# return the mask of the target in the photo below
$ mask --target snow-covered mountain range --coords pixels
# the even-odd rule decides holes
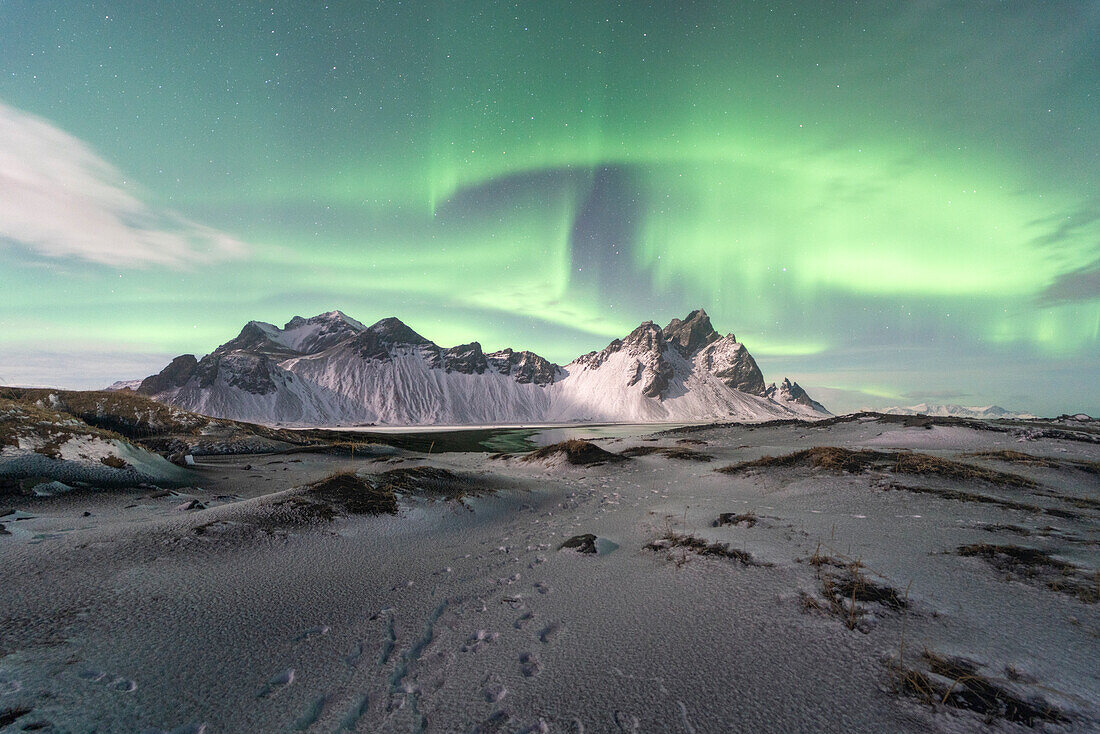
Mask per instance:
[[[953,417],[987,419],[1009,418],[1022,419],[1030,419],[1038,417],[1033,414],[1013,411],[995,405],[975,407],[950,404],[937,404],[921,403],[913,406],[897,406],[879,410],[883,413],[905,415],[925,415],[937,417]]]
[[[254,422],[317,425],[394,424],[497,424],[590,421],[658,422],[721,419],[746,420],[828,416],[828,411],[789,380],[767,386],[754,359],[733,334],[718,335],[702,308],[662,328],[648,321],[600,351],[585,354],[563,368],[531,352],[506,350],[485,353],[477,342],[446,348],[434,344],[395,318],[386,318],[368,327],[337,310],[309,318],[295,317],[282,328],[264,322],[250,321],[238,336],[199,360],[190,354],[177,357],[159,373],[143,380],[136,391],[204,415]]]

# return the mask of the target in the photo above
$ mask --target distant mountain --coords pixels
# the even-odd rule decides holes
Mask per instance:
[[[808,410],[813,413],[830,413],[824,406],[811,398],[797,382],[793,383],[785,377],[778,387],[773,383],[766,388],[765,394],[774,401],[798,412]]]
[[[584,421],[627,421],[636,422],[823,417],[829,413],[793,382],[767,388],[755,360],[732,334],[718,335],[702,308],[661,328],[648,321],[602,350],[585,354],[563,368],[529,351],[503,350],[486,354],[478,342],[443,349],[395,318],[384,319],[368,327],[336,310],[310,318],[295,317],[282,328],[264,322],[250,321],[238,336],[199,360],[193,354],[177,357],[159,373],[143,380],[136,391],[204,415],[256,422],[318,425],[389,424],[489,424]]]
[[[104,389],[108,391],[135,390],[140,386],[143,380],[139,379],[132,379],[130,380],[120,380],[113,383]]]
[[[939,417],[957,417],[987,419],[1008,418],[1020,418],[1027,419],[1038,417],[1028,413],[1010,411],[995,405],[979,407],[970,407],[951,404],[936,404],[922,403],[916,405],[904,407],[892,407],[877,411],[883,413],[905,415],[925,415]]]

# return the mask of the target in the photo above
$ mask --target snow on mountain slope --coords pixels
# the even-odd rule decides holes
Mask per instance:
[[[108,391],[131,390],[135,390],[139,387],[143,380],[139,379],[133,379],[129,380],[122,380],[116,381],[104,389]]]
[[[925,415],[937,417],[957,417],[987,419],[1008,418],[1036,418],[1037,416],[1031,414],[1011,411],[995,405],[976,407],[972,407],[949,404],[936,404],[923,403],[905,407],[895,406],[878,411],[883,413],[905,415]]]
[[[585,355],[564,368],[565,377],[553,386],[551,420],[668,421],[686,421],[725,418],[750,419],[792,417],[793,411],[761,395],[755,395],[735,386],[763,389],[763,380],[754,360],[732,334],[722,337],[714,332],[704,311],[693,312],[683,323],[676,319],[664,330],[647,321],[622,340],[616,340],[603,350]]]
[[[720,337],[701,308],[662,329],[649,321],[600,351],[587,354],[562,368],[533,353],[506,350],[485,354],[478,342],[442,349],[393,317],[367,327],[336,310],[310,318],[295,317],[281,329],[266,322],[250,321],[237,337],[198,361],[193,355],[178,356],[162,372],[143,381],[138,392],[201,414],[255,422],[324,425],[375,423],[401,425],[515,423],[587,420],[636,422],[819,417],[829,414],[798,388],[804,400],[787,392],[778,400],[768,397],[758,365],[732,334]]]
[[[785,377],[778,387],[773,383],[767,387],[766,393],[769,398],[793,411],[813,416],[823,414],[829,414],[828,410],[821,404],[811,398],[797,382],[793,383]]]

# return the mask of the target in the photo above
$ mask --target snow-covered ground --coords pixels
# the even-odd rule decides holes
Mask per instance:
[[[593,466],[499,458],[480,453],[413,455],[389,449],[357,459],[312,454],[200,458],[191,487],[170,494],[141,489],[38,498],[2,497],[0,549],[0,722],[4,732],[42,723],[41,731],[311,732],[385,732],[1096,731],[1100,723],[1100,608],[1086,586],[1100,565],[1100,479],[1079,461],[1100,461],[1100,444],[944,426],[930,428],[869,419],[829,425],[686,427],[653,436],[623,435],[594,439],[606,450],[690,449],[714,457],[706,462],[659,453]],[[494,492],[446,502],[405,494],[398,515],[344,517],[306,524],[289,521],[299,486],[342,468],[370,474],[417,466],[444,468]],[[1020,485],[873,470],[847,475],[804,466],[719,473],[717,467],[816,446],[912,450],[1024,478]],[[980,680],[1056,721],[1013,722],[1021,713],[987,716],[930,700],[956,702]],[[1055,582],[1039,567],[1031,577],[957,549],[980,544],[1040,550],[1065,565]],[[903,603],[830,601],[829,588],[851,572]],[[962,455],[1007,449],[1049,459],[1040,465]],[[667,540],[685,536],[727,547],[707,556]],[[594,534],[596,554],[559,548],[569,537]],[[944,662],[967,667],[969,683],[944,677]],[[937,684],[946,687],[921,697],[914,689]]]

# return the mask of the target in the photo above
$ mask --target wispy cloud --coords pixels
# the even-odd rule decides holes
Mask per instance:
[[[1090,264],[1073,271],[1059,275],[1038,297],[1039,305],[1052,305],[1069,302],[1100,299],[1100,258]]]
[[[228,235],[188,220],[172,212],[149,207],[126,189],[121,173],[94,152],[87,144],[40,118],[0,103],[0,247],[20,247],[50,258],[73,258],[120,267],[141,268],[152,266],[179,268],[247,255],[248,246]]]

